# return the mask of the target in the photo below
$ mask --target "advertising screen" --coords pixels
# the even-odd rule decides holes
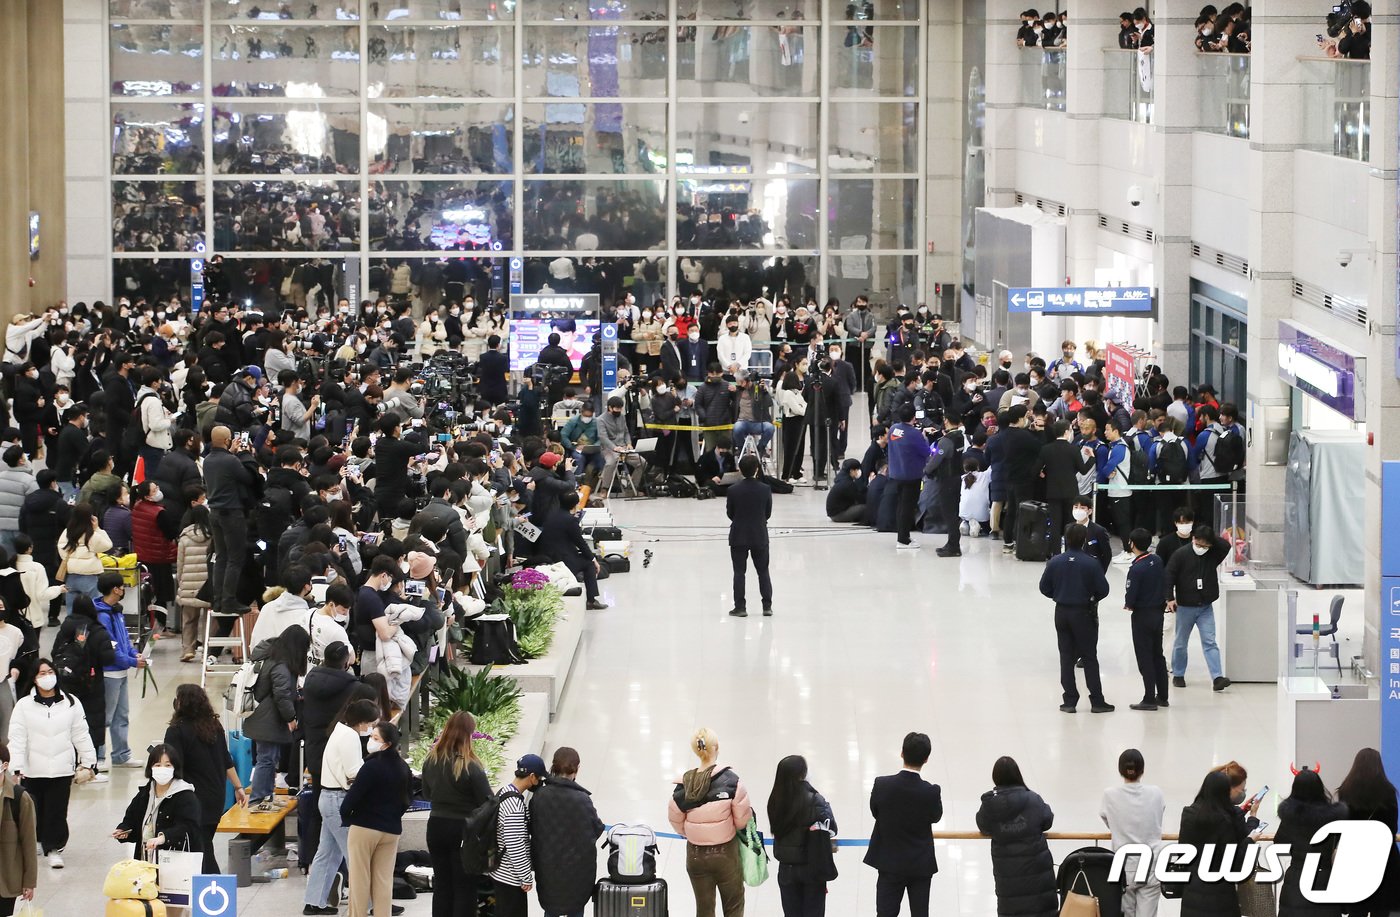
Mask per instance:
[[[574,368],[579,369],[582,360],[592,348],[593,336],[600,330],[600,322],[596,320],[557,319],[511,319],[509,332],[510,366],[511,371],[524,371],[537,361],[539,352],[546,346],[550,333],[558,333],[561,339],[560,344],[569,354]]]

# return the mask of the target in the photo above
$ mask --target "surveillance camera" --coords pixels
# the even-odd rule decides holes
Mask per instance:
[[[1338,253],[1338,262],[1340,267],[1344,268],[1348,267],[1352,260],[1352,252],[1348,251],[1343,251]]]
[[[1143,195],[1140,186],[1132,185],[1127,190],[1127,199],[1129,204],[1134,207],[1138,207],[1142,202]]]

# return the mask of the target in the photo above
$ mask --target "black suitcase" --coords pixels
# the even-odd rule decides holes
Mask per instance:
[[[603,557],[603,565],[613,574],[630,572],[631,567],[629,558],[614,554]]]
[[[1050,554],[1050,518],[1048,504],[1036,501],[1025,501],[1017,506],[1015,538],[1015,556],[1019,561],[1045,562]]]
[[[593,541],[612,541],[623,540],[624,536],[620,528],[615,526],[597,526],[585,531],[585,535]]]
[[[605,878],[598,881],[594,894],[594,917],[669,917],[667,886],[662,878],[643,885],[620,885]]]

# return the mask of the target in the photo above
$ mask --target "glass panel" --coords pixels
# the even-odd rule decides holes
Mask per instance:
[[[849,303],[858,295],[868,295],[873,308],[879,310],[888,309],[889,305],[903,303],[912,306],[921,299],[918,289],[917,268],[917,257],[913,255],[872,255],[862,252],[843,254],[837,251],[833,239],[833,246],[828,262],[828,296],[836,298],[843,303]]]
[[[141,296],[151,301],[168,302],[172,296],[177,296],[186,306],[190,301],[191,270],[189,258],[150,259],[133,259],[113,258],[112,263],[113,292],[118,296],[126,296],[134,301]]]
[[[356,96],[359,91],[359,28],[354,26],[294,26],[225,24],[213,27],[213,77],[216,95],[317,98],[329,95]]]
[[[370,248],[378,251],[448,250],[469,251],[510,249],[513,245],[513,182],[392,181],[374,183],[370,186],[369,209]]]
[[[560,293],[579,292],[598,293],[602,304],[616,303],[627,288],[624,279],[633,273],[635,263],[644,256],[640,254],[609,258],[567,256],[534,258],[525,258],[523,288],[526,293],[549,292]],[[585,354],[591,344],[585,340],[579,342],[578,346]],[[560,328],[565,348],[570,348],[565,328]]]
[[[1152,54],[1144,54],[1135,50],[1104,49],[1103,98],[1104,117],[1148,123],[1152,122],[1154,61]]]
[[[571,21],[588,20],[665,20],[668,15],[668,0],[526,0],[523,5],[525,19],[530,20]]]
[[[511,28],[496,26],[465,27],[451,26],[376,26],[369,29],[367,49],[369,84],[367,90],[369,98],[444,97],[507,97],[513,94],[512,41]]]
[[[860,21],[903,20],[916,20],[920,18],[920,5],[918,0],[898,0],[891,2],[880,0],[877,7],[875,0],[826,0],[827,15],[833,19]]]
[[[912,179],[843,179],[830,181],[827,214],[829,225],[829,245],[831,249],[909,249],[917,246],[914,223],[915,209],[909,204],[917,199],[917,181]]]
[[[873,92],[879,95],[896,96],[913,96],[919,94],[919,27],[845,26],[833,33],[839,37],[832,53],[832,72],[831,84],[833,93],[851,95]]]
[[[113,95],[137,97],[198,94],[203,88],[203,28],[197,25],[135,25],[113,24],[110,31],[110,75]]]
[[[345,259],[246,258],[226,258],[223,263],[231,301],[245,303],[244,308],[264,310],[280,309],[281,304],[289,303],[296,309],[330,310],[345,292]]]
[[[359,20],[360,0],[281,0],[210,0],[211,17],[215,19],[276,21],[289,20],[333,21]]]
[[[1067,52],[1062,49],[1045,49],[1030,47],[1016,50],[1015,62],[1018,69],[1019,91],[1018,104],[1023,107],[1038,108],[1055,111],[1064,111],[1066,103],[1066,78]],[[1120,80],[1123,74],[1105,73],[1105,82]],[[1121,64],[1121,59],[1110,62]]]
[[[113,250],[119,252],[193,252],[204,243],[204,196],[202,183],[189,181],[114,181],[112,185]]]
[[[794,306],[815,298],[818,272],[818,260],[815,256],[777,255],[747,255],[691,257],[682,256],[677,263],[678,292],[684,297],[696,292],[744,301],[763,295],[774,301],[785,295],[791,297]]]
[[[678,0],[678,15],[683,18],[706,20],[747,20],[820,18],[820,13],[815,0]]]
[[[203,170],[203,105],[198,103],[178,104],[128,104],[114,103],[112,108],[113,128],[112,174],[201,174]]]
[[[903,103],[833,103],[830,107],[830,130],[831,146],[828,150],[828,168],[835,172],[915,172],[919,171],[918,154],[918,104],[913,102]]]
[[[467,173],[508,174],[513,171],[514,107],[505,103],[483,104],[371,104],[368,119],[368,145],[372,174],[448,174]]]
[[[565,103],[525,104],[524,109],[524,170],[528,173],[655,173],[666,169],[666,104],[600,103]]]
[[[667,30],[664,25],[653,29],[642,27],[567,27],[538,25],[527,29],[523,50],[524,82],[523,91],[526,96],[577,97],[663,97],[666,93],[667,63]]]
[[[351,174],[359,172],[359,109],[353,106],[309,102],[286,106],[260,107],[248,104],[235,104],[217,108],[213,128],[215,172],[226,174]]]
[[[359,244],[359,183],[351,181],[314,181],[251,180],[247,181],[219,181],[214,184],[214,217],[215,249],[219,251],[330,251],[354,248]]]
[[[1197,65],[1199,74],[1200,130],[1236,137],[1249,138],[1250,58],[1248,54],[1213,53],[1197,55]]]
[[[108,0],[109,19],[183,20],[202,20],[202,0]]]
[[[677,169],[743,166],[748,172],[797,171],[816,171],[819,134],[818,105],[814,103],[715,102],[680,105],[677,110]]]
[[[503,295],[505,282],[504,273],[505,260],[501,258],[445,255],[439,258],[374,258],[370,260],[366,296],[373,299],[412,300],[416,308],[463,302],[469,293],[480,303],[488,303],[494,296]],[[464,327],[469,316],[464,314]]]
[[[406,19],[492,21],[499,20],[514,21],[514,4],[497,0],[369,0],[367,7],[368,18],[375,20],[399,20]]]
[[[666,243],[666,182],[642,180],[570,181],[535,181],[526,181],[523,194],[525,248],[536,250],[645,250]]]
[[[742,176],[715,175],[677,181],[677,249],[783,248],[817,247],[817,214],[820,183],[814,178],[793,178],[784,175]]]
[[[697,40],[678,45],[678,65],[679,95],[720,96],[815,95],[820,91],[817,78],[820,60],[818,28],[796,26],[782,27],[752,26],[700,25]]]
[[[1340,59],[1308,59],[1301,62],[1307,87],[1302,108],[1303,143],[1307,149],[1364,162],[1369,160],[1371,110],[1372,104],[1369,93],[1371,68],[1369,62]]]

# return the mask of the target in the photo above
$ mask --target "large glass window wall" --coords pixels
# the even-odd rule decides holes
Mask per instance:
[[[592,290],[610,299],[630,289],[647,299],[696,290],[720,295],[852,298],[866,292],[879,303],[921,301],[922,291],[925,28],[917,3],[882,0],[226,0],[108,0],[113,294],[188,295],[190,261],[219,252],[242,300],[315,303],[346,290],[431,302],[503,293],[508,258],[523,256],[525,290]]]

